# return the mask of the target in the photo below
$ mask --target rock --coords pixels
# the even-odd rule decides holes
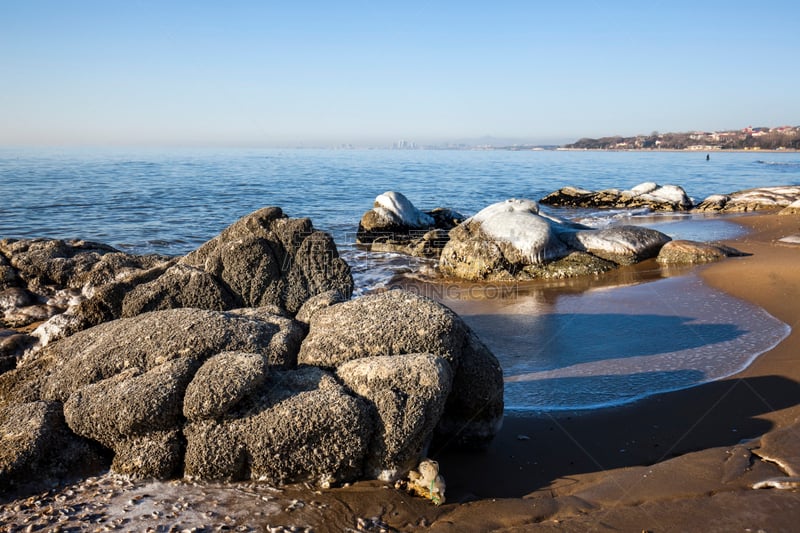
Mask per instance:
[[[24,333],[19,333],[14,330],[8,330],[0,329],[0,374],[12,369],[16,366],[17,359],[21,357],[25,351],[35,344],[36,338]]]
[[[775,186],[750,189],[736,192],[726,195],[712,195],[695,207],[694,211],[707,212],[747,212],[761,210],[775,210],[787,207],[794,202],[800,200],[800,186]]]
[[[543,278],[563,278],[604,272],[620,264],[628,264],[656,255],[660,246],[669,241],[669,237],[657,231],[633,226],[625,226],[596,230],[540,212],[538,204],[532,201],[512,199],[489,206],[451,231],[450,240],[443,250],[439,262],[439,269],[444,275],[473,280],[513,280]]]
[[[203,270],[182,264],[178,264],[171,267],[156,279],[150,282],[136,286],[125,295],[122,304],[121,317],[132,317],[150,311],[189,307],[220,311],[237,307],[237,298],[215,277]]]
[[[794,201],[790,204],[781,210],[778,214],[781,215],[795,215],[800,214],[800,199]]]
[[[242,404],[238,413],[232,413],[223,420],[205,420],[188,424],[184,431],[187,441],[185,475],[196,478],[230,480],[257,479],[276,484],[309,481],[323,485],[354,480],[360,476],[368,445],[375,430],[367,403],[348,394],[329,373],[317,368],[300,368],[294,371],[276,371],[271,373],[249,403]]]
[[[0,409],[0,494],[17,486],[31,484],[44,484],[48,479],[64,477],[90,471],[98,468],[105,462],[99,452],[98,448],[72,433],[65,424],[60,402],[37,402],[12,404]]]
[[[335,290],[330,290],[312,297],[302,305],[295,318],[297,321],[307,325],[316,312],[334,305],[348,300],[348,297]]]
[[[400,192],[388,191],[376,197],[373,208],[364,214],[359,224],[356,243],[370,247],[370,251],[402,253],[420,257],[437,257],[448,240],[447,232],[466,218],[459,213],[449,208],[437,208],[427,212],[420,211]]]
[[[315,231],[309,218],[292,219],[285,216],[279,207],[262,208],[244,217],[225,229],[222,233],[182,259],[182,264],[202,269],[223,282],[238,299],[239,306],[250,307],[277,305],[295,314],[306,300],[315,295],[333,289],[347,295],[352,293],[353,283],[349,267],[339,256],[332,238],[328,234]]]
[[[451,310],[427,298],[404,291],[392,290],[355,299],[317,312],[310,321],[308,335],[303,342],[298,358],[298,363],[334,369],[349,361],[369,357],[427,353],[442,358],[450,364],[454,378],[453,390],[448,397],[447,406],[437,427],[437,433],[453,437],[454,442],[479,446],[492,438],[487,428],[498,428],[503,416],[503,388],[502,371],[495,357],[475,338],[466,324]],[[457,440],[452,433],[458,432]]]
[[[442,251],[439,267],[442,274],[468,279],[512,279],[528,265],[544,264],[567,256],[571,252],[558,235],[552,219],[539,215],[539,206],[534,201],[513,199],[488,206],[450,232],[450,240]]]
[[[131,437],[142,436],[154,431],[175,429],[180,423],[184,393],[198,366],[197,362],[189,358],[180,358],[165,363],[143,373],[137,368],[130,368],[111,377],[85,386],[72,393],[64,404],[64,413],[67,424],[76,434],[92,439],[116,451],[119,446]]]
[[[646,208],[657,211],[682,211],[690,209],[693,203],[686,193],[681,187],[673,185],[661,186],[653,182],[646,182],[636,186],[629,190],[608,189],[599,191],[593,191],[572,187],[565,187],[546,196],[539,201],[543,204],[562,207],[601,208]]]
[[[436,439],[440,444],[466,449],[480,450],[488,446],[491,441],[501,428],[504,414],[504,384],[502,368],[496,358],[474,332],[469,331],[461,356],[460,365],[454,377],[451,393],[448,398],[444,413],[436,429]]]
[[[33,376],[29,375],[32,370],[20,368],[3,377],[7,382],[0,381],[0,406],[5,398],[13,398],[23,390],[28,390],[27,395],[38,394],[44,399],[66,401],[72,393],[90,384],[104,380],[126,370],[136,368],[143,374],[171,360],[184,358],[199,363],[223,351],[242,351],[261,354],[272,366],[293,367],[303,334],[301,326],[289,318],[275,315],[265,310],[249,310],[247,314],[234,311],[221,312],[193,309],[176,309],[154,312],[102,324],[75,334],[50,345],[23,360],[22,367],[39,365]]]
[[[188,387],[183,402],[183,413],[186,418],[192,421],[222,417],[246,396],[254,391],[267,378],[268,366],[262,354],[239,352],[224,352],[209,358],[197,372]]]
[[[729,246],[683,240],[675,240],[665,244],[661,249],[656,259],[659,263],[667,265],[674,264],[691,264],[713,262],[728,257],[748,255]]]
[[[6,257],[5,257],[0,250],[0,292],[11,287],[17,287],[20,282],[16,270],[11,265]]]
[[[427,353],[444,358],[456,369],[467,334],[468,328],[456,314],[446,307],[430,299],[403,290],[392,290],[386,292],[368,295],[318,311],[310,320],[309,333],[302,343],[298,357],[298,363],[332,369],[348,361],[367,357]]]
[[[19,277],[30,290],[37,293],[48,287],[87,289],[105,284],[129,272],[149,269],[167,258],[158,255],[138,256],[126,254],[104,244],[80,240],[42,239],[2,239],[0,243],[0,253],[8,258],[10,265],[15,268]]]
[[[573,248],[613,262],[620,265],[629,265],[651,257],[655,257],[663,246],[671,240],[668,236],[658,231],[637,226],[616,226],[597,230],[583,230],[562,233],[562,238]]]
[[[185,449],[183,434],[178,430],[169,430],[167,431],[154,431],[119,442],[114,448],[115,454],[111,467],[114,472],[134,478],[142,478],[169,479],[182,473],[183,461]]]
[[[375,410],[379,421],[366,461],[366,475],[386,481],[393,481],[416,465],[425,452],[444,409],[451,388],[452,372],[449,364],[443,359],[430,354],[408,354],[403,357],[381,356],[353,360],[338,367],[336,374],[345,386],[370,403]]]

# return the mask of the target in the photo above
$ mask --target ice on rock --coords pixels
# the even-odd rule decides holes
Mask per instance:
[[[431,216],[419,210],[401,193],[392,191],[388,191],[376,197],[373,210],[377,212],[382,218],[411,227],[424,228],[433,226],[435,222]]]
[[[540,215],[538,203],[530,200],[520,199],[512,199],[493,204],[485,208],[472,217],[473,221],[480,223],[482,231],[491,238],[511,244],[515,248],[533,264],[537,264],[563,257],[569,253],[567,247],[558,237],[554,225],[556,221],[551,218]]]

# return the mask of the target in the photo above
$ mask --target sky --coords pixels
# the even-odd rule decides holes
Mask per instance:
[[[653,132],[738,129],[747,126],[800,125],[800,3],[793,1],[640,1],[633,2],[441,1],[278,1],[0,0],[0,145],[317,146],[348,144],[378,146],[401,140],[435,143],[492,138],[537,144],[562,144],[583,137],[647,134]]]

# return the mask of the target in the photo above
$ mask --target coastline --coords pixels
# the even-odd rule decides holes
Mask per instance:
[[[341,488],[319,491],[303,485],[278,490],[247,483],[222,487],[212,484],[134,482],[109,475],[79,484],[77,488],[59,487],[43,495],[0,503],[0,531],[21,531],[37,517],[67,506],[78,511],[64,513],[61,528],[78,527],[89,515],[92,529],[118,521],[120,530],[142,530],[160,524],[207,525],[206,532],[223,526],[247,531],[282,526],[311,527],[313,531],[409,531],[427,527],[432,531],[526,531],[542,529],[565,531],[605,530],[640,531],[702,530],[709,531],[753,530],[792,531],[800,514],[800,493],[795,490],[752,490],[752,484],[785,473],[786,464],[800,471],[800,409],[800,332],[800,273],[796,266],[800,247],[776,243],[782,237],[800,232],[800,217],[754,214],[729,218],[751,229],[747,234],[724,242],[752,255],[697,268],[706,284],[758,305],[793,328],[787,339],[755,360],[748,368],[730,378],[652,397],[618,407],[574,414],[566,413],[532,416],[507,416],[503,428],[485,453],[453,453],[443,449],[432,449],[447,483],[447,503],[439,507],[376,482],[361,482]],[[175,515],[163,514],[166,504],[179,508]],[[784,462],[783,469],[757,454]],[[131,523],[137,508],[147,513]],[[780,439],[789,432],[794,438]]]

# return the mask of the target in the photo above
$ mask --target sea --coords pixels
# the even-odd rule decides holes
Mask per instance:
[[[396,255],[365,252],[354,245],[358,220],[381,192],[400,191],[421,209],[449,207],[469,216],[490,204],[510,198],[538,199],[566,185],[595,190],[610,188],[628,189],[642,182],[679,185],[697,202],[709,195],[763,186],[800,184],[800,153],[775,153],[705,152],[611,152],[532,150],[391,150],[72,148],[23,148],[0,148],[0,238],[77,238],[106,243],[129,253],[181,255],[191,251],[241,217],[264,206],[280,206],[289,217],[310,217],[315,228],[330,232],[355,275],[356,296],[397,286],[420,287],[401,280],[418,276],[443,288],[433,262]],[[536,412],[596,409],[619,405],[655,394],[724,378],[741,370],[788,335],[790,328],[761,309],[707,287],[690,270],[678,275],[650,275],[567,290],[456,288],[457,297],[438,298],[453,307],[476,330],[502,363],[506,379],[506,404],[508,412]],[[744,230],[725,216],[652,214],[644,210],[545,210],[598,228],[616,224],[642,224],[676,238],[713,241],[740,236]]]

